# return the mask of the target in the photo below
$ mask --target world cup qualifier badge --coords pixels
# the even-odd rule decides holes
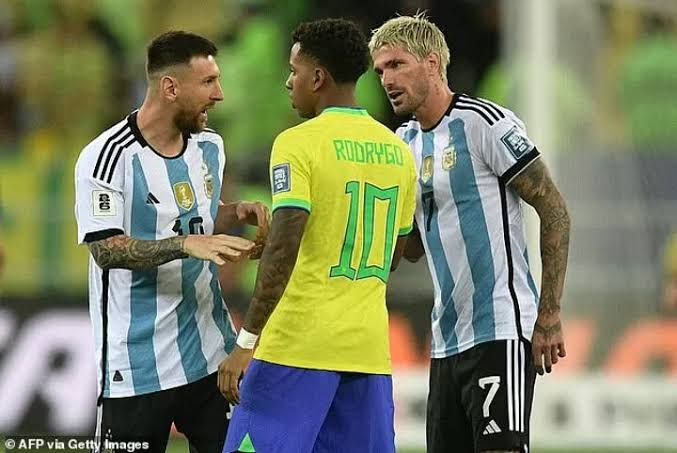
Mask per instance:
[[[273,194],[279,194],[277,193],[287,192],[291,190],[291,180],[290,163],[284,163],[273,166],[272,171],[272,182]]]

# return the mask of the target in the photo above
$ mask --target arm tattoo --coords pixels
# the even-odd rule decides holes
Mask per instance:
[[[540,239],[542,266],[542,271],[541,297],[538,311],[545,316],[557,314],[560,309],[560,301],[562,294],[567,265],[570,233],[570,221],[565,202],[551,178],[545,164],[539,159],[531,164],[510,183],[510,187],[515,190],[520,197],[535,208],[540,218]],[[537,326],[538,330],[544,326]]]
[[[160,240],[139,240],[123,235],[117,235],[106,239],[89,243],[88,247],[94,259],[102,269],[121,268],[135,270],[145,270],[157,267],[170,261],[188,256],[183,250],[184,235]]]
[[[273,216],[270,235],[261,257],[252,301],[246,314],[243,326],[247,331],[259,335],[283,294],[295,265],[304,229],[309,215],[305,210],[291,208],[277,209]]]

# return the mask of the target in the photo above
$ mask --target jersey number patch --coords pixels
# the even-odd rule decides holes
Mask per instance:
[[[361,183],[357,181],[351,181],[346,184],[346,193],[350,200],[346,231],[338,263],[330,268],[330,277],[345,277],[353,280],[372,277],[380,278],[385,284],[389,275],[392,258],[393,236],[395,229],[396,213],[399,188],[395,187],[383,189],[366,182],[363,187],[364,197],[361,197]],[[385,202],[387,206],[384,232],[375,231],[376,226],[375,215],[377,201]],[[377,246],[382,250],[383,261],[378,265],[367,265],[369,258]],[[353,256],[355,252],[356,244],[361,242],[362,246],[361,254],[359,258],[359,265],[356,270],[352,265]],[[385,239],[383,244],[374,244],[375,233],[384,234]],[[362,232],[357,231],[359,216],[362,216]]]

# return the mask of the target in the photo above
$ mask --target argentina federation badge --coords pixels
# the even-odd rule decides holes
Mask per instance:
[[[428,155],[423,158],[421,169],[421,181],[425,184],[429,182],[433,175],[433,155]]]
[[[456,161],[457,157],[455,148],[453,144],[451,144],[443,150],[442,159],[442,166],[443,170],[448,171],[452,169],[456,165]]]
[[[201,168],[203,176],[203,182],[205,194],[208,199],[212,199],[214,189],[214,185],[213,176],[209,173],[209,169],[207,165],[203,160],[201,163]]]
[[[189,210],[193,207],[195,200],[194,194],[190,183],[186,182],[181,182],[174,184],[173,189],[176,201],[179,206],[185,210]]]
[[[214,183],[212,174],[208,174],[204,176],[204,188],[207,198],[211,200],[213,195],[214,187]]]

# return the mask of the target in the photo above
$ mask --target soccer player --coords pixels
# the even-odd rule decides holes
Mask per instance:
[[[259,225],[259,242],[264,242],[268,226],[268,214],[263,204],[242,202],[223,204],[220,199],[225,163],[222,137],[206,127],[208,110],[223,99],[214,44],[200,36],[184,32],[169,32],[154,39],[147,49],[147,95],[141,107],[89,143],[81,153],[75,168],[78,241],[87,244],[91,253],[89,270],[90,312],[93,323],[99,378],[97,434],[116,441],[134,440],[150,442],[150,451],[164,452],[172,422],[185,434],[194,452],[219,452],[226,436],[228,405],[217,388],[217,367],[235,345],[235,333],[220,292],[216,265],[241,259],[255,250],[253,241],[221,234],[239,221]]]
[[[355,84],[370,64],[366,39],[354,23],[338,18],[301,24],[294,32],[290,58],[290,75],[286,83],[294,109],[309,121],[280,133],[273,145],[270,167],[273,202],[271,233],[260,262],[254,294],[233,352],[219,367],[219,383],[228,400],[236,404],[223,452],[252,451],[269,453],[352,452],[394,453],[393,403],[385,291],[390,270],[397,265],[413,223],[415,176],[412,154],[398,137],[356,105]],[[253,348],[260,334],[260,341],[252,362]],[[249,364],[240,388],[237,381]]]
[[[491,102],[451,91],[446,80],[449,51],[442,32],[422,15],[393,18],[374,31],[369,44],[375,70],[396,114],[415,116],[396,131],[413,149],[418,175],[416,216],[417,232],[410,237],[404,257],[414,261],[425,253],[433,280],[435,300],[432,312],[432,354],[427,414],[427,452],[515,452],[528,450],[529,420],[536,374],[546,372],[566,353],[559,312],[568,255],[570,222],[565,203],[521,122],[513,112]],[[543,278],[540,298],[529,271],[520,199],[533,206],[539,215]]]

